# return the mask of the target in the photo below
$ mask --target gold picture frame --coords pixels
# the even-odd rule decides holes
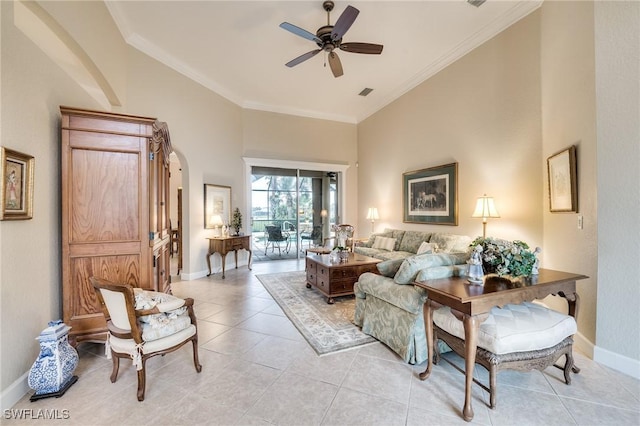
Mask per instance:
[[[572,146],[551,156],[547,160],[550,212],[577,212],[578,208],[577,189],[576,156],[576,147]]]
[[[31,219],[33,215],[33,195],[34,173],[34,157],[23,153],[2,147],[0,147],[1,151],[1,168],[2,180],[0,184],[0,200],[1,204],[0,213],[0,220],[22,220]]]
[[[215,229],[216,227],[213,222],[214,216],[220,216],[220,218],[224,224],[229,225],[231,217],[231,188],[232,187],[212,184],[204,184],[204,219],[205,229]]]

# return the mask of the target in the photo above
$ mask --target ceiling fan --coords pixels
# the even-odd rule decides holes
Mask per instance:
[[[333,74],[336,78],[343,75],[342,63],[334,49],[339,49],[347,52],[365,54],[381,54],[384,45],[356,42],[343,43],[342,38],[352,25],[359,13],[359,10],[351,6],[347,6],[334,25],[330,25],[330,13],[334,7],[334,2],[328,0],[323,2],[323,8],[327,13],[327,25],[320,27],[315,34],[287,22],[280,23],[280,27],[296,35],[315,42],[319,48],[308,52],[284,64],[288,67],[293,67],[311,58],[322,51],[328,52],[328,61]]]

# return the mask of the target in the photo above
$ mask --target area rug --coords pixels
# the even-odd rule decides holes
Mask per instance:
[[[316,289],[306,287],[306,275],[304,271],[291,272],[257,275],[257,277],[292,322],[319,355],[323,355],[375,342],[374,338],[363,333],[353,323],[355,307],[355,296],[334,297],[335,304],[328,304],[325,296]]]

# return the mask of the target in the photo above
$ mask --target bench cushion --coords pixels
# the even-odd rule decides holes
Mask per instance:
[[[538,350],[551,347],[577,332],[577,326],[573,317],[555,311],[535,303],[525,302],[517,305],[508,304],[502,308],[496,307],[492,308],[488,317],[480,326],[476,345],[495,354],[502,354]],[[464,330],[463,323],[452,314],[450,307],[443,307],[436,310],[433,314],[433,321],[438,327],[452,335],[464,340]]]

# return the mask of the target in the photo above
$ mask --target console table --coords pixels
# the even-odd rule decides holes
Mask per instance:
[[[430,280],[413,284],[428,290],[428,299],[424,305],[424,316],[428,353],[428,367],[419,377],[424,381],[431,373],[433,365],[434,340],[432,309],[439,305],[450,306],[463,323],[465,338],[465,400],[463,410],[463,418],[467,421],[471,421],[474,415],[471,403],[471,388],[473,380],[477,346],[477,337],[480,324],[487,318],[492,307],[508,304],[517,304],[543,298],[551,294],[562,296],[568,301],[568,314],[577,319],[579,299],[576,289],[576,281],[587,278],[583,275],[545,269],[540,269],[538,275],[517,282],[511,283],[506,280],[488,280],[485,276],[485,285],[470,284],[464,276]]]
[[[236,270],[238,266],[238,260],[237,251],[243,249],[249,252],[248,269],[251,270],[251,262],[252,254],[250,236],[246,235],[247,236],[233,236],[208,238],[209,242],[209,248],[207,256],[207,263],[209,271],[208,276],[212,273],[211,268],[210,257],[215,253],[219,253],[221,256],[222,270],[222,278],[225,279],[225,266],[227,253],[234,251],[235,253]]]

